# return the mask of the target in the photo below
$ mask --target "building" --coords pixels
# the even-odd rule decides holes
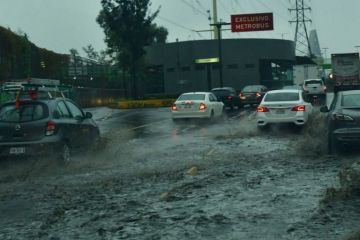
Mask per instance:
[[[159,44],[148,48],[146,58],[149,65],[149,69],[150,77],[144,85],[145,87],[144,92],[174,94],[190,91],[196,91],[209,90],[220,85],[219,63],[217,62],[219,49],[219,45],[217,40],[200,40],[194,41],[177,42],[164,44]],[[263,84],[271,88],[281,87],[283,85],[292,84],[292,67],[295,63],[296,59],[295,54],[295,47],[293,41],[277,39],[223,39],[221,45],[223,61],[223,86],[228,86],[233,87],[238,90],[242,89],[245,85]]]

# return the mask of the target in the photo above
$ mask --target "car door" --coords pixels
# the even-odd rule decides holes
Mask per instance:
[[[85,116],[82,110],[74,103],[69,100],[65,100],[66,105],[70,112],[74,124],[73,125],[74,132],[76,132],[77,136],[75,139],[79,140],[78,141],[76,145],[79,146],[87,145],[91,143],[93,139],[92,138],[92,130],[90,122],[89,124],[89,119],[85,118]]]
[[[220,104],[223,105],[223,103],[218,101],[217,97],[213,94],[211,94],[213,93],[209,94],[209,99],[212,105],[214,110],[214,114],[215,116],[219,116],[220,115],[222,110],[220,112]]]

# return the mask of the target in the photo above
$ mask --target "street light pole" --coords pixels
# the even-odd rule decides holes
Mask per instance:
[[[222,22],[217,22],[219,23],[209,24],[217,29],[217,33],[218,49],[219,67],[219,77],[220,87],[223,87],[223,63],[222,50],[221,33],[221,27],[224,25],[230,25],[230,23]]]
[[[325,47],[323,49],[322,47],[324,55],[324,59],[326,59],[326,55],[327,51],[329,48]]]

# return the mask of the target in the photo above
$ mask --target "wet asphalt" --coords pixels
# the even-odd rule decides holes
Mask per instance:
[[[327,189],[338,186],[337,174],[339,170],[357,160],[357,153],[345,156],[331,156],[326,154],[324,135],[323,116],[318,113],[308,127],[299,129],[289,125],[274,126],[264,132],[256,129],[254,108],[246,108],[227,112],[224,117],[213,122],[188,120],[174,123],[170,118],[169,108],[123,110],[104,108],[86,109],[92,112],[106,143],[99,152],[78,153],[70,165],[62,168],[51,163],[51,159],[5,163],[0,170],[0,239],[335,239],[341,239],[358,227],[360,216],[360,203],[352,198],[351,202],[322,204]]]

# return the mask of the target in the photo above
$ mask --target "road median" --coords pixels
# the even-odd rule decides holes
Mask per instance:
[[[145,100],[120,100],[114,101],[108,105],[113,108],[126,109],[143,108],[147,108],[166,107],[170,107],[175,101],[175,99],[149,99]]]

